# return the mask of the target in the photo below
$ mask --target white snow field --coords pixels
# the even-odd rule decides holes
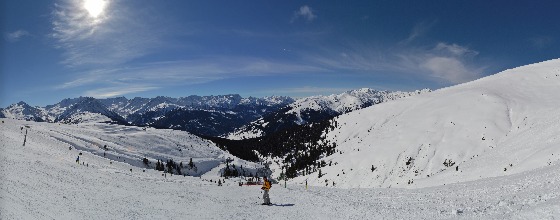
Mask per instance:
[[[511,219],[552,219],[560,217],[560,165],[556,164],[512,175],[434,187],[415,189],[389,188],[343,189],[325,187],[310,187],[306,190],[304,185],[288,184],[286,188],[279,184],[274,184],[271,191],[272,206],[262,206],[260,186],[240,186],[233,180],[226,180],[224,187],[214,183],[218,178],[217,174],[200,177],[169,176],[163,177],[160,172],[150,169],[143,173],[138,167],[101,156],[84,150],[81,158],[88,166],[76,164],[75,159],[79,150],[68,150],[68,143],[54,137],[58,133],[62,133],[97,140],[96,133],[85,134],[101,125],[79,125],[72,129],[61,125],[4,119],[0,126],[1,141],[0,164],[0,219],[263,219],[448,219],[452,218]],[[20,127],[29,125],[26,145],[22,146],[25,130]],[[127,129],[128,127],[117,126],[112,128]],[[117,134],[123,131],[113,130]]]

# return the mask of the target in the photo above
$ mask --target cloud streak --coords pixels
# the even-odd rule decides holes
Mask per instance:
[[[86,91],[84,95],[88,96],[103,97],[107,97],[120,95],[143,91],[154,90],[165,87],[198,84],[224,79],[248,76],[258,76],[292,74],[298,74],[316,72],[324,72],[329,70],[318,67],[309,65],[286,62],[273,61],[264,59],[248,57],[208,57],[203,59],[176,61],[156,62],[126,67],[96,70],[82,73],[75,79],[55,86],[55,89],[69,89],[71,88],[92,86],[96,88]],[[146,90],[140,90],[140,88],[146,88]]]
[[[280,95],[284,94],[288,95],[299,94],[307,94],[311,95],[322,94],[337,94],[351,90],[350,88],[341,88],[321,87],[306,86],[302,87],[299,87],[283,88],[271,90],[267,90],[260,93],[276,94]]]
[[[552,37],[548,36],[537,36],[539,37],[534,37],[527,40],[532,44],[532,45],[534,48],[539,49],[543,49],[553,44],[554,40]]]
[[[315,16],[314,10],[310,7],[306,5],[303,5],[305,6],[301,6],[298,10],[297,9],[294,13],[292,17],[291,22],[292,23],[299,19],[300,18],[304,19],[307,22],[311,22],[317,18],[316,14]]]
[[[436,56],[434,57],[430,57],[422,60],[418,63],[419,67],[428,71],[432,77],[440,78],[453,83],[459,83],[467,81],[472,79],[479,75],[477,72],[468,68],[459,60],[455,58],[445,57],[440,57]]]
[[[333,71],[346,72],[356,72],[364,74],[389,74],[389,73],[413,76],[447,84],[455,84],[465,82],[476,79],[482,76],[487,67],[473,64],[469,62],[477,56],[479,52],[457,44],[450,44],[441,42],[431,47],[424,47],[388,48],[384,49],[368,47],[363,45],[350,46],[336,50],[330,49],[326,49],[314,54],[306,54],[304,58],[308,62],[318,66],[322,66]]]
[[[87,91],[84,95],[89,97],[100,98],[107,98],[121,96],[128,94],[153,90],[160,88],[158,87],[141,84],[135,84],[131,85],[126,85],[109,87],[105,88],[101,88]]]
[[[455,44],[449,44],[441,42],[435,46],[434,51],[445,52],[443,53],[448,53],[455,56],[466,56],[470,57],[478,55],[478,52],[470,49],[466,47]]]
[[[5,34],[5,39],[9,42],[16,42],[22,39],[23,37],[30,36],[30,34],[28,31],[19,29],[21,30],[19,30],[16,31],[8,33]]]
[[[435,25],[436,21],[427,22],[425,21],[423,22],[417,23],[412,29],[408,37],[404,40],[399,43],[402,44],[408,44],[412,42],[418,38],[424,35]]]

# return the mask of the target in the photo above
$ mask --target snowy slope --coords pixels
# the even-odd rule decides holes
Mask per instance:
[[[202,175],[219,176],[219,172],[225,165],[223,164],[227,158],[233,158],[234,162],[238,167],[242,165],[246,168],[247,172],[255,173],[262,166],[236,158],[230,154],[220,149],[210,142],[183,131],[146,128],[99,123],[108,118],[99,114],[89,113],[79,119],[87,119],[76,125],[47,123],[27,122],[7,119],[7,123],[11,124],[14,128],[23,128],[27,126],[30,133],[28,140],[37,138],[40,143],[52,143],[53,146],[62,147],[77,154],[76,150],[134,166],[138,169],[154,169],[157,160],[164,161],[171,159],[177,163],[181,162],[185,165],[192,159],[198,168],[191,170],[182,170],[191,175],[198,176]],[[147,166],[143,164],[143,158],[147,158],[151,163]],[[20,134],[26,131],[17,129]],[[210,174],[211,169],[215,171]]]
[[[175,131],[144,131],[131,127],[94,124],[58,125],[4,119],[0,126],[0,219],[453,219],[457,218],[476,219],[556,219],[560,217],[560,163],[527,172],[501,177],[436,187],[417,189],[339,189],[328,187],[310,187],[306,190],[304,186],[288,184],[287,188],[274,184],[271,191],[272,206],[261,206],[260,186],[238,186],[236,180],[226,180],[224,186],[216,186],[217,176],[190,177],[172,176],[163,177],[160,172],[153,170],[143,171],[127,162],[141,151],[154,155],[180,155],[170,147],[172,140],[193,144],[194,150],[187,154],[215,158],[213,153],[204,147],[204,142]],[[106,142],[111,148],[111,156],[121,155],[124,160],[102,158],[94,148]],[[124,147],[125,143],[150,143],[154,146],[161,146],[162,151],[152,148],[138,149]],[[74,161],[78,153],[76,149],[68,150],[69,145],[78,146],[82,153],[81,160],[89,165],[78,165]],[[27,144],[22,146],[23,132],[19,127],[29,125]]]
[[[338,152],[324,159],[328,163],[332,161],[333,165],[321,169],[325,176],[321,178],[316,174],[295,178],[294,182],[301,182],[307,179],[314,185],[325,185],[326,180],[335,182],[337,187],[349,188],[358,187],[421,187],[476,180],[489,177],[510,175],[548,166],[560,160],[560,66],[558,59],[509,70],[471,82],[443,89],[430,93],[377,105],[340,116],[332,122],[337,127],[326,134],[326,140],[336,143]]]

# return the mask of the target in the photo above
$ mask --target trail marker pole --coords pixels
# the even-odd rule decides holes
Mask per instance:
[[[26,128],[26,132],[24,138],[23,146],[25,146],[26,142],[27,132],[28,131]]]

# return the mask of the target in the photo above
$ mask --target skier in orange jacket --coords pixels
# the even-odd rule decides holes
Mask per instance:
[[[261,188],[263,191],[264,189],[263,198],[264,202],[263,205],[271,205],[270,199],[269,196],[269,191],[271,187],[271,183],[270,182],[267,178],[268,177],[264,177],[263,180],[264,180],[263,185]]]

